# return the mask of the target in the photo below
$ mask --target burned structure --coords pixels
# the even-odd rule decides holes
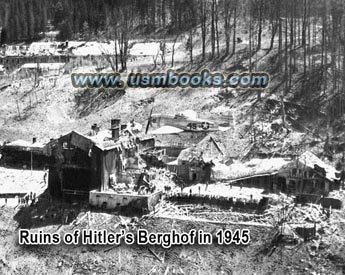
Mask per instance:
[[[175,161],[178,157],[182,150],[186,149],[193,146],[197,142],[203,139],[207,133],[203,132],[182,132],[178,134],[155,134],[155,144],[154,149],[146,151],[140,155],[146,161],[149,166],[154,167],[167,168],[169,163]]]
[[[325,163],[311,152],[306,152],[294,160],[289,160],[281,158],[261,159],[254,159],[243,164],[237,163],[230,165],[228,171],[231,184],[240,186],[261,188],[274,193],[281,192],[289,194],[313,194],[317,196],[326,196],[331,191],[340,189],[340,175],[335,168]]]
[[[202,182],[207,182],[211,180],[212,169],[214,166],[213,160],[223,158],[224,156],[223,150],[221,146],[212,135],[208,135],[199,142],[198,144],[186,149],[182,150],[176,160],[168,163],[167,165],[169,170],[176,173],[185,183]]]
[[[92,125],[90,132],[86,135],[73,131],[55,140],[53,140],[48,144],[50,153],[55,157],[55,163],[50,166],[48,183],[50,194],[56,197],[89,199],[91,204],[108,208],[112,208],[129,204],[128,194],[135,195],[132,186],[135,182],[136,176],[136,172],[140,167],[140,162],[139,151],[149,149],[154,145],[154,140],[150,138],[139,137],[133,133],[133,129],[121,126],[120,120],[116,119],[111,121],[111,129],[100,131],[100,128],[96,124]],[[150,198],[135,198],[141,200],[150,201]],[[141,206],[146,203],[136,203]]]
[[[34,42],[29,45],[24,45],[20,44],[16,45],[3,45],[0,49],[0,65],[2,65],[8,73],[12,72],[19,68],[25,64],[32,63],[36,64],[43,63],[67,63],[71,62],[80,65],[86,63],[98,64],[96,66],[104,66],[107,57],[111,52],[112,46],[107,44],[107,43],[79,41],[72,41],[60,42],[55,41],[51,42]]]

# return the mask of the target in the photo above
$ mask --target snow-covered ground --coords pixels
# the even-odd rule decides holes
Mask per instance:
[[[115,54],[115,41],[100,42],[96,41],[68,41],[68,45],[61,42],[35,42],[29,45],[27,52],[27,55],[58,55],[65,54],[66,47],[72,55],[79,56],[97,56],[105,54]],[[142,42],[131,40],[128,41],[129,47],[129,55],[134,56],[155,56],[160,53],[160,42]],[[175,46],[173,42],[165,42],[165,50],[167,54],[171,53],[174,48],[176,52],[184,47],[182,42],[175,42]],[[118,50],[120,45],[117,45]]]
[[[36,196],[38,196],[44,192],[47,188],[47,184],[44,184],[44,171],[35,170],[31,171],[30,170],[14,169],[0,167],[0,189],[2,194],[9,193],[36,193]],[[7,199],[7,205],[14,206],[18,205],[18,199]],[[5,199],[1,198],[0,201],[0,206],[5,205]]]

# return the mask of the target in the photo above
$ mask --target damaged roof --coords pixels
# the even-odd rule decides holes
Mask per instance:
[[[107,42],[89,41],[68,41],[68,46],[64,48],[62,46],[66,42],[35,42],[31,43],[26,54],[30,56],[45,55],[54,55],[54,56],[67,54],[68,53],[76,56],[80,56],[112,54],[114,51],[114,41]]]
[[[6,144],[5,143],[4,148],[12,148],[17,150],[26,151],[35,151],[39,152],[43,151],[44,146],[45,145],[39,142],[32,143],[28,141],[22,140],[17,140]]]
[[[216,137],[214,135],[210,134],[204,138],[197,144],[197,148],[202,149],[200,150],[204,150],[206,149],[205,146],[206,146],[212,142],[215,146],[220,154],[223,155],[224,155],[224,151],[223,146],[220,141],[218,141]]]
[[[78,133],[79,132],[73,131],[70,133],[71,137],[71,143],[75,146],[79,147],[85,151],[88,151],[93,146],[97,146],[100,150],[105,151],[116,149],[127,149],[134,148],[136,145],[134,139],[127,136],[121,136],[117,142],[113,140],[111,135],[111,131],[107,130],[104,130],[95,135],[90,135],[90,136]]]
[[[272,175],[277,173],[283,169],[287,168],[291,161],[283,158],[271,158],[269,159],[253,159],[247,162],[243,163],[235,163],[231,164],[228,168],[228,175],[230,180],[238,180],[252,177],[257,176],[261,176]]]
[[[190,148],[188,148],[181,151],[178,157],[178,160],[184,161],[188,161],[189,162],[195,159],[199,161],[203,161],[202,154],[202,153],[198,148],[194,147]]]
[[[203,161],[207,162],[212,160],[214,158],[205,156],[207,150],[210,143],[213,143],[216,149],[220,155],[224,155],[224,153],[220,143],[217,142],[216,138],[212,135],[208,135],[202,139],[197,145],[194,145],[181,151],[178,157],[178,160],[184,161],[188,161],[189,162],[193,160]]]
[[[58,54],[57,50],[59,43],[57,42],[34,42],[30,44],[30,45],[27,52],[28,55],[56,55]]]
[[[243,163],[238,162],[230,165],[226,171],[223,171],[227,176],[228,179],[233,180],[237,180],[254,177],[261,176],[272,175],[276,174],[281,171],[290,167],[294,162],[290,160],[283,158],[271,158],[269,159],[253,159],[247,162]],[[331,181],[340,179],[337,175],[339,172],[333,167],[327,164],[320,159],[312,153],[307,151],[300,156],[296,161],[307,167],[315,170],[315,165],[324,169],[326,173],[325,178]]]
[[[332,181],[334,180],[338,180],[341,178],[340,177],[336,175],[339,173],[335,168],[330,165],[329,165],[324,162],[311,152],[307,151],[308,152],[303,153],[298,159],[299,162],[304,165],[312,169],[315,169],[315,165],[316,165],[324,169],[325,169],[326,174],[325,176],[328,180]]]

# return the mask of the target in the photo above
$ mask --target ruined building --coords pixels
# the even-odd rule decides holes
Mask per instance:
[[[139,166],[139,161],[138,152],[154,145],[154,140],[131,135],[128,131],[121,130],[120,120],[113,119],[111,125],[111,129],[100,131],[99,127],[95,124],[91,126],[91,131],[86,135],[73,131],[55,140],[52,140],[48,145],[49,149],[49,153],[55,157],[55,163],[49,167],[49,189],[52,196],[59,197],[63,196],[87,198],[91,190],[105,191],[110,190],[112,186],[124,181],[126,176],[124,172],[125,169],[137,169]]]
[[[167,164],[169,170],[176,173],[185,183],[202,182],[206,182],[210,181],[212,174],[212,169],[214,166],[213,160],[220,159],[224,157],[223,149],[219,142],[211,135],[207,135],[206,137],[202,139],[199,143],[189,148],[187,148],[181,151],[177,159]]]
[[[229,166],[228,171],[228,180],[234,185],[261,188],[274,193],[280,192],[297,195],[306,194],[312,194],[320,196],[325,196],[331,191],[340,189],[340,173],[333,167],[325,163],[316,156],[310,152],[305,152],[295,160],[290,160],[281,158],[261,159],[253,159],[245,163],[235,163]]]

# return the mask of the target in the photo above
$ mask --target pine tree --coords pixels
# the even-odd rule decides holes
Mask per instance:
[[[89,40],[90,36],[90,30],[88,22],[85,21],[83,24],[82,31],[83,39],[85,40]]]
[[[6,44],[8,40],[7,32],[7,28],[5,27],[3,27],[1,31],[0,40],[0,45]]]
[[[21,33],[20,35],[22,39],[27,39],[28,37],[28,23],[26,13],[26,6],[24,2],[22,1],[20,1],[19,4],[19,13],[23,15],[25,15],[20,17]]]
[[[35,36],[35,19],[33,9],[33,2],[30,0],[29,0],[27,4],[27,15],[28,33],[28,38],[33,39]]]
[[[58,28],[59,32],[58,39],[61,41],[69,40],[72,36],[72,31],[70,23],[66,20],[65,20],[59,24]]]
[[[62,2],[60,1],[55,5],[54,12],[54,25],[57,26],[61,23],[62,23],[66,16],[65,17],[65,13]]]

